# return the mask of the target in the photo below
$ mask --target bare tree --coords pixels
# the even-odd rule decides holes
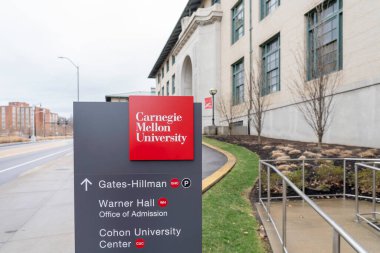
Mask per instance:
[[[239,118],[241,118],[242,113],[245,108],[243,104],[235,105],[233,102],[233,98],[231,97],[227,98],[220,95],[218,104],[216,108],[219,113],[219,114],[223,120],[221,121],[225,121],[228,125],[229,133],[229,135],[231,135],[233,126],[234,119]]]
[[[341,82],[341,76],[339,72],[338,48],[337,39],[335,41],[333,32],[331,32],[331,37],[326,37],[326,32],[328,23],[321,21],[325,16],[325,11],[329,6],[329,1],[317,6],[314,12],[309,15],[309,22],[321,22],[319,23],[314,23],[314,28],[309,35],[310,47],[307,57],[304,57],[306,51],[299,47],[300,50],[295,52],[296,68],[297,73],[292,80],[293,85],[290,89],[297,106],[305,119],[306,123],[311,127],[318,140],[318,146],[321,147],[324,135],[328,129],[331,122],[332,113],[334,108],[334,98],[338,87]]]
[[[229,130],[229,135],[231,135],[232,129],[232,122],[234,117],[233,108],[233,104],[231,100],[232,99],[226,99],[225,97],[221,96],[220,96],[218,104],[216,108],[220,115],[222,119],[227,122]]]
[[[250,127],[250,121],[252,121],[254,127],[257,133],[258,140],[258,144],[261,144],[261,134],[263,129],[265,117],[265,111],[267,110],[270,103],[268,96],[265,96],[264,92],[265,82],[262,66],[261,62],[257,60],[256,67],[251,69],[249,78],[247,78],[248,99],[247,103],[248,119],[248,123],[249,121],[248,127]]]

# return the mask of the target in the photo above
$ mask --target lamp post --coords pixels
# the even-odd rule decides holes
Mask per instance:
[[[212,125],[215,126],[214,110],[214,97],[217,92],[217,89],[215,88],[211,88],[209,91],[210,95],[212,95]]]
[[[43,109],[40,105],[38,113],[37,111],[36,113],[36,106],[31,107],[32,111],[31,110],[31,114],[32,124],[31,122],[32,129],[31,142],[36,142],[37,133],[36,116],[37,114],[42,113],[43,113],[43,128],[44,138],[45,136],[45,109]],[[42,111],[40,110],[41,108],[42,110]]]
[[[77,72],[77,99],[78,103],[80,99],[79,98],[79,66],[74,63],[70,58],[60,56],[60,57],[57,58],[61,59],[65,59],[67,60],[76,68]]]

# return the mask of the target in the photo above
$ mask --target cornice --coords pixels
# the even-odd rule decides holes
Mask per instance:
[[[194,12],[192,16],[183,18],[182,23],[187,23],[186,27],[182,27],[182,32],[179,36],[179,38],[175,46],[173,51],[174,55],[178,54],[199,26],[204,26],[212,24],[216,22],[221,22],[223,13],[220,9],[220,4],[216,4],[211,7],[207,8],[201,8]],[[190,21],[183,20],[187,18]]]

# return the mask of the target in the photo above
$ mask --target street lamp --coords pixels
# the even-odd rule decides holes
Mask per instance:
[[[79,66],[74,63],[70,58],[60,56],[60,57],[57,58],[61,59],[65,59],[67,60],[76,68],[77,72],[77,100],[79,103]]]
[[[36,119],[35,119],[37,114],[39,113],[43,113],[43,128],[44,138],[45,136],[45,109],[40,106],[40,110],[41,109],[43,110],[41,111],[36,112],[36,106],[34,106],[30,108],[32,108],[31,117],[31,118],[33,121],[31,125],[32,125],[32,129],[31,142],[36,142],[36,135],[37,128],[36,123]]]
[[[210,95],[212,95],[212,125],[215,126],[214,111],[214,97],[217,92],[217,89],[215,88],[211,88],[209,91]]]

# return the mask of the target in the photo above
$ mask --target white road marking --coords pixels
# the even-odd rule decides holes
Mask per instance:
[[[0,173],[2,173],[18,168],[35,162],[51,157],[68,151],[72,149],[73,148],[68,148],[70,149],[66,149],[62,151],[61,151],[51,154],[35,159],[21,164],[16,165],[6,169],[1,170]]]

